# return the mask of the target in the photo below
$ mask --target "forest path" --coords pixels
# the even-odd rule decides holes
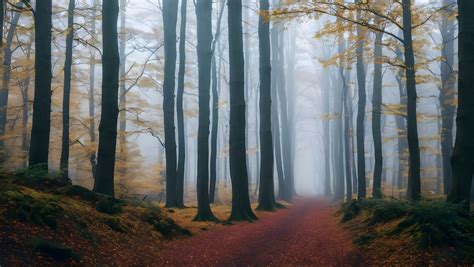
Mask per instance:
[[[191,238],[179,240],[167,244],[165,250],[157,256],[157,263],[161,265],[184,266],[265,266],[272,265],[299,266],[303,265],[320,266],[350,266],[362,265],[362,257],[357,253],[350,234],[338,225],[338,218],[334,216],[335,207],[323,199],[300,199],[292,207],[271,213],[259,213],[259,220],[253,223],[242,223],[210,231]]]

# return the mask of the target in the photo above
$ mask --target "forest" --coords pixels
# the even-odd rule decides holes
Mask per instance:
[[[0,203],[0,266],[370,266],[469,266],[474,262],[474,83],[474,0],[54,0],[2,0],[0,7]]]

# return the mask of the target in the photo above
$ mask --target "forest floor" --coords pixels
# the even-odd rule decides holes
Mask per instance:
[[[364,259],[352,242],[352,236],[350,232],[341,228],[338,222],[338,217],[334,215],[338,208],[321,199],[299,199],[291,207],[274,212],[258,212],[259,221],[251,223],[237,223],[231,226],[220,227],[191,238],[177,240],[165,244],[164,251],[157,256],[155,263],[161,265],[183,266],[187,265],[210,266],[266,266],[270,265],[287,266],[352,266],[363,265]]]
[[[419,229],[428,229],[429,244],[434,243],[432,228],[445,225],[429,221],[432,227],[411,227],[394,235],[394,229],[415,211],[422,212],[416,217],[425,220],[426,216],[437,222],[449,222],[448,232],[460,233],[455,227],[465,227],[470,218],[463,219],[437,202],[417,205],[409,205],[402,202],[385,201],[361,203],[349,203],[340,208],[340,203],[331,203],[323,199],[299,198],[293,204],[285,203],[286,208],[273,212],[256,212],[259,221],[231,223],[223,221],[228,218],[230,211],[229,203],[212,205],[212,210],[222,223],[192,221],[196,213],[196,207],[191,204],[187,209],[169,209],[150,203],[139,201],[125,201],[106,197],[49,176],[41,177],[27,171],[14,174],[0,174],[0,266],[103,266],[269,266],[363,266],[367,263],[375,265],[451,265],[469,263],[458,256],[459,242],[443,248],[419,249]],[[451,221],[457,222],[452,227]]]

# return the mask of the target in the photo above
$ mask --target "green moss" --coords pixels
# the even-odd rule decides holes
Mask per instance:
[[[46,254],[57,260],[76,259],[80,259],[79,255],[75,253],[72,249],[64,245],[48,240],[42,238],[34,237],[30,242],[33,248],[33,252],[41,252]]]
[[[371,233],[367,233],[362,235],[353,241],[353,243],[357,245],[364,246],[370,244],[376,237],[376,235]]]
[[[81,198],[79,199],[90,202],[95,202],[99,200],[99,196],[95,193],[83,187],[75,185],[71,185],[60,189],[55,192],[57,193],[68,196]]]
[[[125,204],[123,201],[112,198],[103,198],[96,202],[95,206],[96,210],[102,213],[113,215],[122,212],[122,208]]]

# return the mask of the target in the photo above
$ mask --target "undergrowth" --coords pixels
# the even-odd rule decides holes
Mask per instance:
[[[372,232],[361,236],[353,243],[360,244],[366,244],[373,241],[379,236],[387,236],[392,237],[403,234],[406,234],[411,237],[419,248],[434,248],[451,247],[463,252],[466,255],[474,255],[474,219],[461,205],[439,201],[428,201],[410,202],[388,199],[368,199],[360,201],[351,201],[344,204],[340,210],[342,217],[341,222],[346,223],[359,217],[363,224],[358,226],[370,229],[374,229],[379,225],[388,225],[388,231],[386,227],[384,232]]]

